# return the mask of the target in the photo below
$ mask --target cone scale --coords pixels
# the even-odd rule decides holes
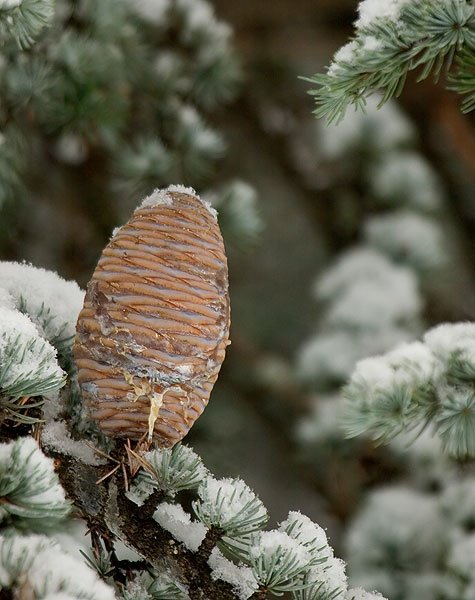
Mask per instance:
[[[228,343],[230,317],[226,255],[215,212],[191,190],[176,185],[164,190],[156,191],[137,208],[128,222],[116,231],[103,252],[87,289],[84,305],[78,319],[74,351],[80,388],[91,417],[107,436],[137,440],[146,436],[163,447],[172,446],[184,437],[207,404],[222,363]]]

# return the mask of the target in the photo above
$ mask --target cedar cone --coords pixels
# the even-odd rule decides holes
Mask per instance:
[[[78,319],[74,350],[80,389],[92,418],[107,436],[140,440],[145,434],[163,447],[172,446],[184,437],[206,406],[223,361],[228,340],[230,317],[226,255],[215,211],[192,191],[181,186],[172,186],[165,190],[157,190],[142,202],[125,225],[115,230],[109,243],[104,250],[87,289],[84,305]]]

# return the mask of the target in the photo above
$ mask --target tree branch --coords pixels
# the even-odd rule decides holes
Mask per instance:
[[[58,465],[57,470],[60,480],[68,495],[80,510],[90,529],[107,539],[115,537],[134,550],[160,572],[171,571],[187,588],[191,600],[201,600],[205,598],[218,598],[222,600],[236,600],[235,596],[230,585],[220,580],[213,580],[207,562],[211,549],[207,543],[204,552],[193,553],[187,550],[153,520],[152,515],[161,497],[161,493],[157,492],[140,508],[126,498],[122,475],[115,475],[97,486],[96,481],[106,474],[111,465],[98,467],[82,464],[69,457],[54,455]],[[206,541],[216,543],[216,536],[206,537]]]

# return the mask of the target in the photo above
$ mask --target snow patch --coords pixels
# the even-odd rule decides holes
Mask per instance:
[[[233,590],[240,600],[248,600],[258,588],[258,582],[254,576],[251,568],[241,564],[238,565],[227,559],[216,546],[212,551],[209,558],[208,564],[212,570],[211,576],[215,580],[220,579],[228,583],[233,586]]]
[[[78,165],[82,163],[86,160],[88,153],[88,148],[84,139],[80,135],[69,133],[61,135],[55,145],[54,151],[57,158],[67,164],[72,165]]]
[[[160,205],[173,206],[173,199],[168,193],[169,189],[155,189],[152,193],[143,200],[139,206],[138,209],[153,207]]]
[[[441,324],[427,331],[424,337],[424,341],[433,352],[442,360],[447,361],[452,354],[457,353],[465,353],[468,359],[468,350],[472,349],[473,353],[470,358],[475,362],[475,323],[471,322],[462,322],[460,323],[447,323]]]
[[[167,189],[167,191],[172,192],[183,194],[191,195],[195,197],[199,197],[194,189],[195,188],[185,186],[181,184],[171,184]]]
[[[276,557],[283,551],[288,554],[291,553],[293,558],[293,563],[297,566],[303,569],[309,562],[311,557],[307,549],[301,544],[295,540],[286,533],[275,530],[261,532],[255,536],[253,543],[249,549],[249,555],[254,561],[258,561],[263,558],[267,564],[276,564]]]
[[[368,244],[396,259],[422,271],[440,268],[447,264],[447,244],[440,226],[434,219],[406,210],[402,210],[385,215],[375,216],[367,219],[364,228],[364,235]]]
[[[199,200],[202,204],[215,219],[217,219],[217,210],[207,201],[202,199],[193,188],[178,184],[174,184],[165,189],[157,189],[150,195],[145,198],[138,207],[138,209],[153,207],[158,205],[173,206],[173,198],[170,194],[174,193],[183,194],[192,196]],[[113,235],[115,235],[115,229]]]
[[[417,282],[412,272],[394,269],[383,286],[382,282],[374,281],[357,280],[347,289],[346,293],[337,298],[328,311],[326,317],[326,322],[332,326],[368,329],[379,329],[386,328],[399,323],[409,323],[420,315],[422,304],[417,287]]]
[[[330,557],[328,561],[327,561],[317,568],[321,569],[324,579],[323,589],[327,590],[330,593],[335,593],[335,590],[340,590],[343,594],[347,589],[347,584],[346,565],[343,560],[335,557]]]
[[[428,162],[416,152],[406,150],[387,153],[370,169],[370,185],[374,194],[385,204],[400,205],[405,205],[416,210],[435,211],[442,205],[443,199],[442,187],[438,178]]]
[[[72,439],[71,435],[64,421],[51,421],[44,426],[41,436],[41,440],[43,445],[61,454],[71,456],[88,465],[97,465],[104,464],[105,460],[100,458],[93,448],[88,445],[83,441],[76,440]]]
[[[391,262],[381,253],[371,248],[361,246],[347,251],[340,256],[331,267],[324,272],[318,279],[314,287],[314,293],[317,299],[327,301],[331,300],[344,291],[357,280],[377,280],[385,283],[388,277],[388,273],[394,268]]]
[[[320,145],[322,153],[325,157],[332,160],[353,152],[361,147],[369,148],[374,152],[386,152],[394,148],[413,142],[416,135],[413,125],[394,101],[389,101],[379,108],[378,107],[382,99],[380,95],[375,94],[367,98],[364,112],[353,106],[349,107],[344,117],[338,124],[330,126],[318,125],[320,136]]]
[[[395,350],[383,356],[371,357],[358,362],[349,384],[348,389],[353,386],[359,397],[363,395],[373,399],[381,394],[391,393],[396,388],[401,387],[413,391],[418,388],[423,388],[439,376],[441,369],[440,363],[428,348],[420,342],[413,342],[409,344],[404,344]]]
[[[82,561],[83,557],[81,551],[85,553],[90,552],[91,546],[91,541],[89,536],[89,532],[87,524],[83,519],[77,518],[70,518],[66,523],[62,524],[61,528],[51,533],[51,538],[57,542],[58,542],[62,549],[70,555],[79,559]]]
[[[473,582],[474,578],[473,574],[475,570],[475,533],[463,536],[453,544],[448,559],[448,566],[452,571],[466,580]],[[470,596],[464,596],[467,598]]]
[[[248,517],[249,511],[252,511],[252,519],[253,523],[267,519],[267,511],[265,507],[253,491],[247,485],[242,479],[223,478],[218,480],[209,475],[203,482],[198,489],[198,493],[202,501],[199,507],[200,515],[204,515],[209,521],[215,525],[225,528],[234,522]]]
[[[110,239],[112,240],[118,234],[121,229],[121,226],[117,226],[119,227],[115,227],[112,232],[111,237]]]
[[[12,310],[16,309],[15,308],[15,303],[14,299],[5,289],[1,288],[0,289],[0,307],[2,308],[6,308]]]
[[[65,553],[59,548],[52,547],[46,549],[35,557],[34,561],[28,572],[28,581],[35,591],[42,590],[45,595],[66,591],[77,597],[85,597],[103,600],[115,600],[115,595],[113,590],[99,579],[96,573],[82,562]]]
[[[377,330],[377,336],[375,330],[339,331],[324,333],[315,336],[305,343],[299,350],[297,358],[298,374],[302,380],[319,384],[339,382],[343,383],[351,374],[357,362],[366,357],[385,352],[404,342],[410,341],[412,335],[407,331],[399,327],[389,326]]]
[[[346,44],[339,49],[334,56],[334,61],[337,62],[351,63],[354,59],[358,49],[359,45],[354,41],[353,41]]]
[[[412,1],[413,0],[364,0],[359,4],[358,9],[359,17],[355,24],[356,28],[360,29],[371,26],[375,21],[384,19],[393,21],[397,21],[404,5]]]
[[[391,547],[393,552],[405,557],[409,548],[411,553],[411,564],[420,568],[426,569],[431,565],[439,564],[450,535],[450,530],[441,516],[437,498],[430,494],[424,494],[404,486],[391,486],[370,493],[362,509],[353,521],[346,539],[346,553],[348,562],[353,565],[352,575],[367,573],[374,564],[387,565],[387,548]]]
[[[14,299],[17,308],[28,315],[37,327],[40,333],[54,345],[58,343],[72,343],[75,333],[77,317],[83,305],[84,293],[75,281],[66,281],[54,272],[39,268],[26,263],[10,262],[0,262],[0,287],[7,291]]]
[[[186,513],[180,505],[163,502],[158,505],[153,517],[156,522],[175,537],[178,541],[183,543],[189,551],[196,552],[203,541],[208,530],[202,523],[192,521],[190,514]]]
[[[25,525],[29,523],[29,519],[45,518],[45,524],[49,518],[55,522],[63,520],[70,511],[70,505],[55,473],[53,461],[42,453],[34,439],[29,436],[6,444],[0,444],[0,479],[4,493],[4,501],[0,507],[0,522],[10,515],[18,521],[24,520]],[[17,510],[21,505],[21,511]]]
[[[290,511],[288,518],[279,525],[279,530],[284,532],[307,548],[312,555],[312,559],[322,559],[327,560],[333,556],[333,551],[328,544],[327,537],[325,532],[322,527],[313,522],[310,518],[297,511]]]
[[[363,43],[362,48],[364,51],[373,52],[380,50],[383,48],[383,42],[379,39],[373,36],[365,36],[363,39]]]

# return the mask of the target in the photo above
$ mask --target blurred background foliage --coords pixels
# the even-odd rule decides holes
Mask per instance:
[[[357,583],[377,588],[391,599],[434,598],[435,581],[457,548],[446,540],[441,556],[425,557],[423,549],[441,541],[428,538],[411,566],[395,560],[397,573],[383,574],[385,539],[368,526],[367,511],[388,497],[378,487],[396,483],[395,496],[384,504],[388,522],[395,518],[401,486],[405,486],[407,511],[427,513],[427,529],[436,503],[449,514],[454,500],[446,500],[447,483],[471,472],[471,465],[451,463],[432,439],[425,435],[409,450],[401,441],[379,449],[366,439],[345,440],[339,426],[340,389],[357,359],[392,348],[398,341],[416,339],[425,328],[440,322],[475,319],[475,126],[472,116],[460,113],[457,98],[431,81],[416,85],[412,76],[400,100],[378,112],[370,105],[367,117],[350,113],[340,126],[328,128],[314,119],[307,84],[298,78],[320,71],[351,32],[357,0],[276,0],[270,3],[186,0],[167,2],[100,0],[58,0],[54,26],[43,33],[35,46],[19,54],[6,42],[0,62],[0,248],[2,259],[27,260],[85,284],[113,228],[122,223],[140,199],[156,187],[173,183],[191,184],[218,208],[228,250],[232,306],[232,344],[208,408],[187,439],[218,476],[242,476],[260,495],[276,521],[296,507],[329,529],[331,543],[348,558]],[[370,541],[382,554],[358,559],[358,546]],[[425,587],[404,574],[419,567],[427,574]],[[392,550],[395,557],[414,534],[414,529]],[[431,509],[424,509],[423,493],[432,500]]]

